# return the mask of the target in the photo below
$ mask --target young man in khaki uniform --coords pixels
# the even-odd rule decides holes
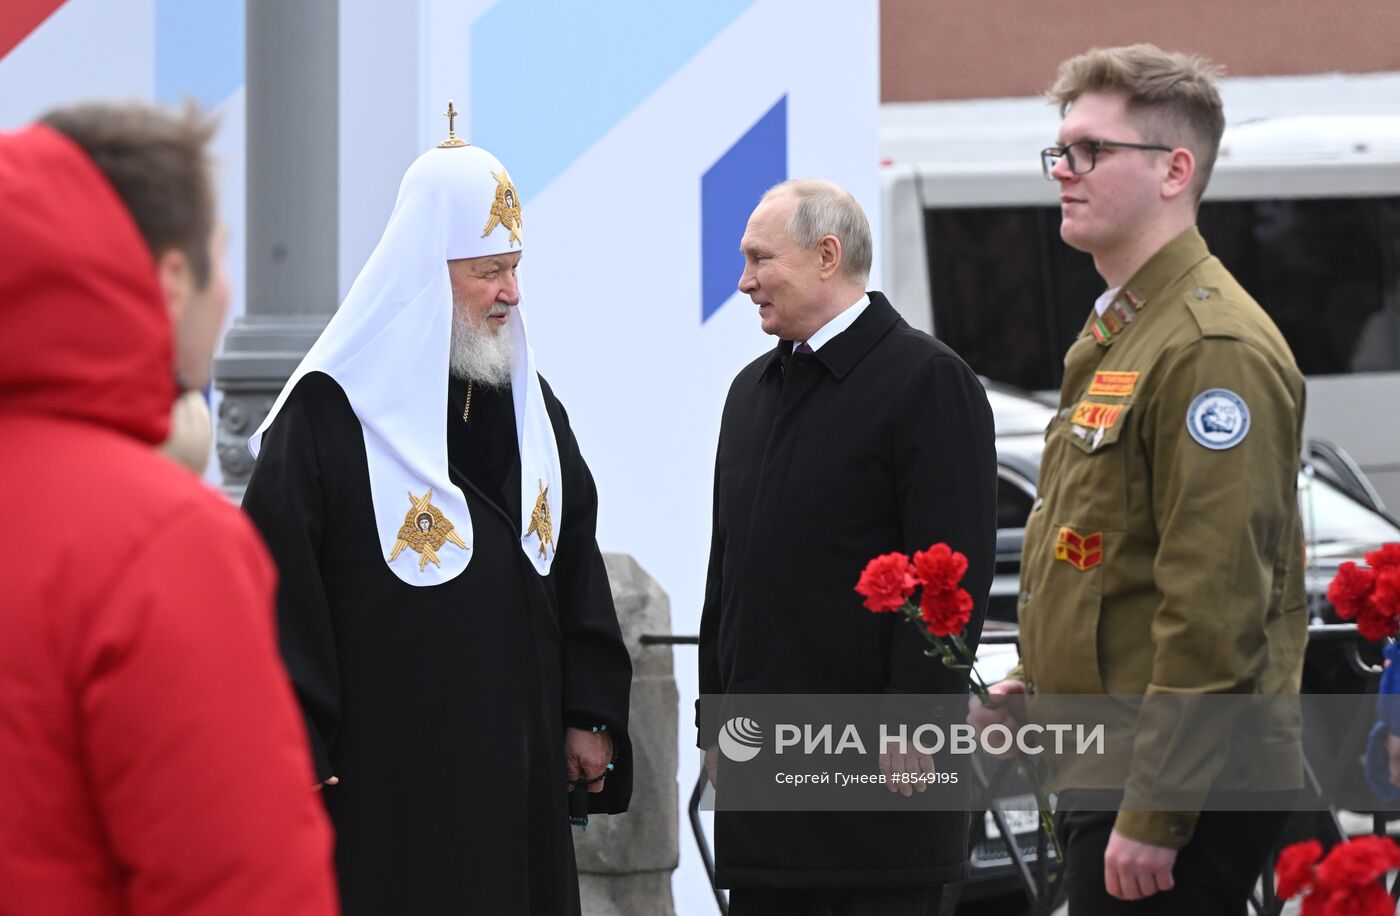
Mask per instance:
[[[992,690],[1000,694],[1297,694],[1306,638],[1301,531],[1296,494],[1305,387],[1288,346],[1269,317],[1209,251],[1194,224],[1223,130],[1224,118],[1211,67],[1201,59],[1137,45],[1086,53],[1064,62],[1050,94],[1063,116],[1057,145],[1042,152],[1045,174],[1061,186],[1062,239],[1092,256],[1108,288],[1094,305],[1084,329],[1067,353],[1059,413],[1047,431],[1037,499],[1025,531],[1019,616],[1023,664]],[[1118,812],[1076,812],[1063,818],[1071,913],[1243,913],[1248,892],[1282,826],[1284,813],[1173,812],[1146,810],[1139,788],[1186,764],[1180,746],[1150,739],[1141,720],[1117,736],[1131,749],[1121,777],[1126,796]],[[1289,789],[1301,784],[1296,730],[1279,754],[1261,762],[1258,789]],[[974,708],[969,719],[983,725],[1009,717],[1006,711]]]

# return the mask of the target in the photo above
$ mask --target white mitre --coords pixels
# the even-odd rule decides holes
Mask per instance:
[[[473,527],[465,496],[449,478],[446,430],[452,303],[447,261],[524,250],[519,197],[504,166],[487,151],[452,138],[421,156],[406,171],[386,230],[337,312],[289,379],[263,423],[248,442],[255,458],[263,437],[298,381],[309,372],[322,372],[336,379],[362,425],[378,536],[383,559],[400,579],[415,586],[433,586],[456,578],[474,557]],[[558,450],[527,337],[522,295],[522,306],[511,309],[507,323],[516,346],[512,385],[521,472],[520,546],[540,575],[549,574],[562,525],[563,487]],[[543,513],[550,526],[530,525],[536,513]],[[540,528],[553,533],[553,542],[541,542]]]

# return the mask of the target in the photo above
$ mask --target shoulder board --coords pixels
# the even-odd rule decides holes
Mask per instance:
[[[1252,338],[1260,336],[1264,327],[1272,324],[1267,316],[1254,300],[1245,295],[1241,297],[1229,295],[1230,291],[1208,286],[1191,286],[1184,294],[1185,303],[1203,337]]]

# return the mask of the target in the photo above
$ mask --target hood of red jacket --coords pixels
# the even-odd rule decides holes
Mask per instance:
[[[53,129],[38,126],[0,135],[0,415],[16,411],[63,417],[103,425],[152,444],[166,439],[175,394],[171,324],[158,285],[153,259],[132,217],[104,175],[80,148]]]

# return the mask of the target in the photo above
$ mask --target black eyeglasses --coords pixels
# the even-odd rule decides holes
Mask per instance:
[[[1081,175],[1091,172],[1097,164],[1098,155],[1102,150],[1110,148],[1127,148],[1141,150],[1171,152],[1173,148],[1161,145],[1099,140],[1080,140],[1063,147],[1049,147],[1041,151],[1043,173],[1045,178],[1052,181],[1056,180],[1052,173],[1062,157],[1067,161],[1072,174]]]

